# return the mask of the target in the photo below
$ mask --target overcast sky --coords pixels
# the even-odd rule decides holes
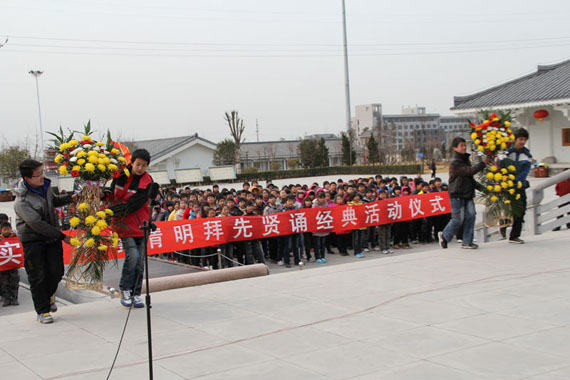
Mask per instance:
[[[245,121],[247,141],[256,141],[255,125],[258,118],[260,140],[291,138],[316,133],[337,133],[345,128],[345,106],[343,69],[341,0],[89,0],[0,0],[0,44],[8,37],[8,43],[0,49],[0,131],[3,145],[23,142],[39,129],[35,82],[28,70],[44,70],[39,83],[44,130],[79,129],[88,119],[101,133],[109,128],[114,136],[131,140],[181,136],[195,133],[216,143],[229,135],[223,118],[225,111],[238,110]],[[384,113],[399,113],[404,105],[423,105],[430,111],[449,115],[454,95],[469,94],[536,70],[536,64],[555,63],[570,58],[569,1],[424,1],[346,0],[352,109],[358,104],[383,103]]]

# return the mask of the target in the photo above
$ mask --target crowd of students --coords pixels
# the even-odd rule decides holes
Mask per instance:
[[[335,207],[341,205],[356,205],[389,198],[436,192],[447,191],[447,186],[438,177],[425,182],[419,173],[416,178],[401,177],[385,178],[381,175],[353,180],[307,184],[289,184],[279,188],[268,180],[264,188],[256,181],[243,183],[241,190],[221,188],[216,184],[207,190],[192,189],[188,186],[177,190],[175,186],[163,188],[157,198],[160,204],[153,207],[152,216],[153,221],[167,221],[202,218],[265,215],[304,208],[325,207]],[[355,257],[362,258],[372,250],[388,254],[393,253],[395,249],[410,249],[411,245],[437,242],[438,234],[446,225],[450,215],[439,215],[407,221],[334,233],[321,232],[293,234],[256,240],[251,240],[164,254],[163,258],[188,264],[216,269],[241,265],[270,262],[289,267],[313,261],[322,264],[327,263],[326,255],[333,254],[348,256],[350,249]],[[222,263],[218,262],[217,248],[221,250]]]

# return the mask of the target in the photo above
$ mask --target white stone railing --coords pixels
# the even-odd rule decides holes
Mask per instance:
[[[557,175],[544,180],[535,186],[527,189],[527,213],[526,215],[527,229],[531,234],[536,235],[552,230],[557,227],[570,223],[570,198],[570,194],[565,195],[547,203],[541,203],[544,197],[544,190],[555,185],[559,182],[570,178],[570,170],[567,170]]]

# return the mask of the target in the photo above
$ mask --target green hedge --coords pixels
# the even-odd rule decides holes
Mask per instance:
[[[307,177],[332,175],[367,174],[379,174],[383,175],[390,174],[416,174],[421,171],[421,164],[403,164],[401,165],[361,166],[351,166],[329,167],[301,169],[271,171],[252,173],[243,173],[237,174],[237,180],[239,181],[288,179],[286,178]]]

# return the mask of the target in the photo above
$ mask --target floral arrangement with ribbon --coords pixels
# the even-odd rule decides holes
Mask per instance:
[[[74,139],[75,131],[66,136],[60,126],[59,134],[49,133],[54,137],[59,153],[54,160],[59,165],[59,174],[64,175],[70,174],[77,179],[75,188],[80,188],[79,202],[76,207],[70,207],[70,225],[73,229],[74,235],[70,242],[74,249],[67,271],[67,286],[73,288],[100,288],[102,284],[103,272],[107,263],[117,255],[115,249],[119,243],[119,238],[112,225],[113,211],[102,201],[103,187],[109,179],[119,177],[123,171],[129,177],[125,156],[115,146],[108,131],[106,143],[94,140],[91,136],[92,132],[90,122],[85,125],[81,139]]]
[[[510,112],[503,113],[487,112],[481,114],[484,121],[478,125],[470,121],[472,143],[480,155],[486,155],[492,158],[491,163],[477,176],[478,188],[480,192],[478,199],[486,205],[486,223],[489,227],[494,226],[501,226],[509,224],[513,215],[519,213],[523,205],[518,201],[521,197],[521,191],[524,191],[522,182],[514,180],[520,169],[517,163],[505,157],[505,151],[513,144],[515,137],[511,127],[511,117]]]

